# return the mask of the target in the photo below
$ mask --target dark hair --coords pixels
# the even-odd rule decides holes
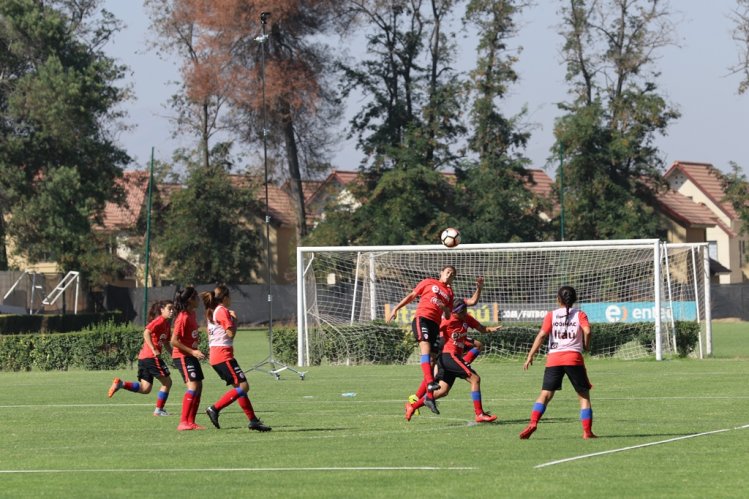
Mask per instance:
[[[161,300],[153,303],[150,308],[147,315],[147,322],[150,322],[157,318],[160,315],[163,308],[172,303],[171,301],[167,300]]]
[[[220,305],[224,298],[230,295],[228,287],[223,284],[218,284],[213,291],[200,293],[200,295],[203,301],[205,309],[205,317],[208,322],[213,322],[213,313],[217,306]]]
[[[559,288],[557,295],[558,300],[565,306],[566,310],[566,316],[569,316],[569,310],[577,300],[577,294],[575,289],[570,286],[566,285]]]
[[[200,294],[204,305],[205,311],[205,317],[208,322],[213,322],[213,313],[218,303],[217,302],[213,291],[208,292],[204,292]]]
[[[441,272],[448,268],[450,268],[455,272],[453,273],[457,273],[457,270],[455,266],[451,264],[446,264],[441,268]]]
[[[467,310],[467,305],[465,301],[463,300],[459,300],[454,306],[452,310],[452,313],[457,314],[459,314]]]
[[[225,297],[230,296],[230,292],[228,287],[223,284],[217,284],[214,290],[214,294],[215,298],[219,304],[222,302]]]
[[[177,290],[175,294],[174,303],[174,308],[177,313],[187,310],[189,301],[194,297],[197,293],[194,287],[190,286],[186,286],[183,290]]]

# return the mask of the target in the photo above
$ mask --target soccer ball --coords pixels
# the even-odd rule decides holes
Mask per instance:
[[[454,248],[460,244],[460,233],[457,229],[453,228],[447,228],[442,231],[440,238],[443,245],[449,248]]]

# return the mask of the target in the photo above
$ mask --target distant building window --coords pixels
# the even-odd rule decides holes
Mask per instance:
[[[717,261],[718,260],[717,253],[717,241],[708,241],[708,247],[709,257]]]

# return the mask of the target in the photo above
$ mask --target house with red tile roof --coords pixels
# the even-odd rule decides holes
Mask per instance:
[[[669,240],[689,242],[708,242],[710,258],[728,270],[719,275],[719,283],[724,284],[744,282],[749,274],[749,268],[746,263],[747,237],[741,234],[741,221],[730,202],[726,201],[720,178],[720,173],[712,164],[695,162],[675,161],[663,176],[672,190],[700,207],[698,212],[694,210],[682,210],[681,213],[692,223],[681,232],[672,232]]]
[[[671,189],[658,193],[659,211],[662,217],[663,233],[661,237],[671,242],[710,242],[713,259],[731,270],[730,274],[721,275],[720,282],[739,282],[743,279],[740,250],[744,246],[740,241],[737,215],[730,205],[721,201],[723,195],[720,183],[709,164],[676,162],[665,175]],[[142,247],[143,236],[132,233],[146,206],[147,171],[125,172],[121,181],[125,193],[124,204],[107,203],[101,230],[112,234],[113,250],[133,267],[130,286],[142,285],[143,256],[133,251],[132,246]],[[296,276],[293,268],[296,246],[296,216],[288,186],[269,184],[268,189],[268,207],[270,218],[271,265],[273,281],[279,284],[293,282]],[[310,227],[323,216],[327,204],[332,199],[354,206],[359,202],[351,196],[348,187],[358,179],[358,171],[334,170],[324,179],[303,182],[303,191],[307,205],[307,220]],[[528,190],[552,203],[553,213],[544,216],[550,219],[558,213],[558,205],[553,194],[554,180],[542,169],[529,169],[530,179],[527,183]],[[265,203],[265,189],[261,179],[251,179],[243,175],[232,175],[233,183],[255,182],[256,198],[263,207]],[[158,188],[164,202],[168,202],[172,193],[183,187],[175,184],[159,184]],[[264,212],[253,223],[257,228],[259,237],[265,240]],[[256,277],[258,282],[264,282],[268,271],[263,265]],[[158,281],[152,277],[151,282]]]

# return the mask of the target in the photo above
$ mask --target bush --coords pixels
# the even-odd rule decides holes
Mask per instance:
[[[8,335],[0,337],[0,370],[9,371],[29,370],[33,367],[43,370],[66,370],[74,367],[90,370],[118,369],[132,366],[143,341],[142,328],[138,326],[118,324],[112,321],[94,325],[81,332],[61,334]]]
[[[310,365],[319,365],[323,363],[338,364],[342,363],[353,364],[365,363],[384,364],[404,364],[414,351],[414,344],[409,332],[404,331],[400,326],[387,324],[383,320],[364,325],[335,327],[326,325],[322,327],[322,334],[311,340],[309,347]],[[273,354],[279,361],[289,364],[295,364],[298,358],[297,339],[297,330],[293,328],[283,328],[273,331]]]
[[[32,367],[32,354],[34,346],[32,336],[0,336],[0,370],[7,371],[29,371]]]
[[[77,340],[74,352],[74,361],[76,365],[88,370],[104,370],[132,366],[143,343],[143,327],[127,324],[117,324],[113,322],[109,322],[91,326],[79,333],[74,334]]]

